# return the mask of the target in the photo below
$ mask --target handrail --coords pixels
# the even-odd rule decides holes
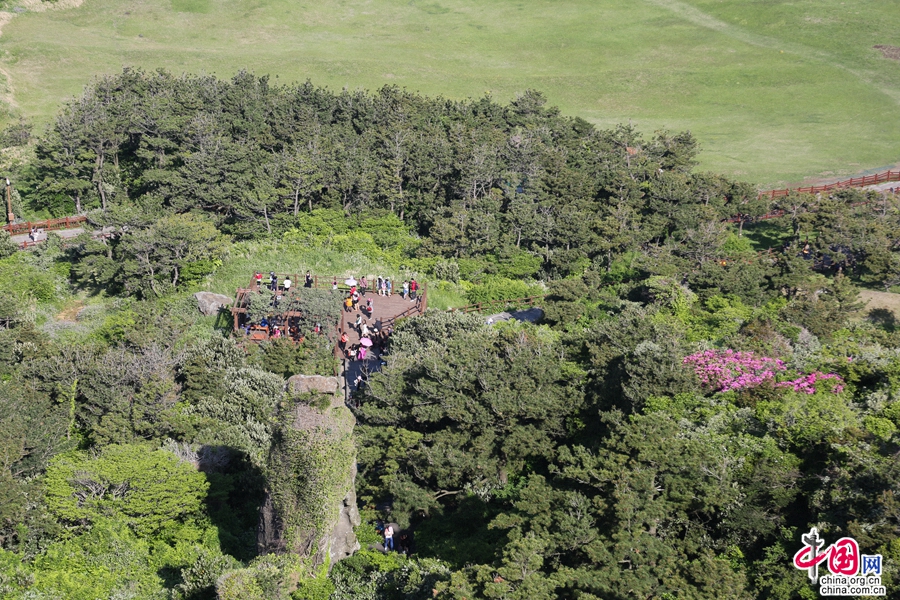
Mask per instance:
[[[14,223],[5,225],[2,228],[12,235],[16,235],[28,233],[33,229],[42,229],[48,231],[74,228],[87,221],[87,217],[82,214],[77,216],[71,216],[34,222]]]
[[[290,297],[295,299],[301,295],[303,289],[318,289],[331,290],[334,281],[338,280],[338,291],[342,294],[348,291],[351,287],[344,283],[344,278],[313,276],[313,283],[311,288],[305,288],[305,277],[294,273],[281,273],[275,272],[276,280],[276,290],[284,293],[283,284],[285,277],[290,277],[292,281]],[[248,287],[238,287],[231,308],[231,312],[234,316],[234,330],[238,329],[238,315],[246,312],[245,302],[249,294],[256,292],[262,287],[270,288],[271,282],[271,272],[259,271],[263,276],[259,287],[256,283],[255,270]],[[417,300],[411,307],[399,314],[384,320],[385,325],[394,323],[397,319],[417,314],[423,314],[427,307],[427,282],[422,282]],[[336,335],[334,353],[336,358],[342,355],[339,351],[339,338],[344,331],[343,312],[342,306],[341,315],[335,330]],[[395,288],[393,293],[399,295],[399,290]],[[366,288],[375,291],[370,286]]]
[[[759,197],[767,196],[771,199],[786,196],[793,192],[800,193],[809,193],[814,194],[832,190],[853,187],[861,187],[894,181],[900,181],[900,171],[891,171],[855,178],[853,178],[819,186],[812,186],[764,191],[759,193]]]

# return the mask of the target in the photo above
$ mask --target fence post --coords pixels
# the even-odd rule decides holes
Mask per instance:
[[[423,290],[421,306],[420,313],[424,313],[427,309],[427,282],[423,282]]]

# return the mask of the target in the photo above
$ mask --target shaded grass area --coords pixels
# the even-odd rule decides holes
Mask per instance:
[[[10,76],[15,99],[24,114],[47,122],[64,97],[78,94],[90,77],[129,65],[230,76],[241,67],[287,82],[307,79],[332,88],[377,88],[388,83],[454,99],[488,94],[505,101],[528,88],[544,90],[551,103],[604,127],[630,120],[645,133],[661,128],[693,131],[703,146],[701,166],[733,177],[771,185],[856,172],[900,161],[900,63],[883,58],[872,46],[881,43],[899,45],[900,13],[891,1],[842,2],[835,0],[751,3],[734,0],[647,0],[625,3],[609,0],[572,0],[567,3],[509,0],[486,3],[473,0],[372,0],[366,4],[332,0],[302,4],[281,0],[233,3],[222,0],[88,0],[80,9],[19,14],[0,37],[0,65]]]
[[[743,234],[751,243],[754,250],[763,251],[771,249],[776,250],[781,249],[785,242],[789,241],[792,237],[792,232],[790,226],[782,219],[774,219],[751,224],[744,227]]]

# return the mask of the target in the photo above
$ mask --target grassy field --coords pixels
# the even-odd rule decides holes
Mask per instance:
[[[0,63],[14,111],[46,123],[64,98],[76,95],[93,74],[118,71],[124,65],[216,74],[228,78],[241,67],[285,82],[308,79],[331,88],[372,89],[391,83],[429,94],[460,98],[489,94],[505,102],[528,87],[544,91],[551,103],[602,126],[631,121],[642,131],[689,129],[701,140],[702,167],[765,185],[855,173],[900,162],[900,62],[883,58],[874,44],[900,46],[900,11],[893,0],[690,0],[566,0],[318,0],[86,0],[79,8],[20,13],[4,26],[0,44]]]

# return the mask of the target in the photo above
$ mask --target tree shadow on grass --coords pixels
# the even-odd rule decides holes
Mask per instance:
[[[866,318],[869,322],[876,326],[884,329],[890,332],[894,332],[897,328],[898,322],[896,317],[893,312],[885,308],[876,308],[868,311]]]
[[[791,228],[781,219],[773,219],[744,225],[743,235],[749,239],[753,245],[755,251],[764,251],[770,249],[778,250],[791,238],[792,234]]]
[[[441,514],[437,514],[416,524],[415,529],[417,555],[438,558],[448,562],[456,569],[461,568],[467,564],[488,564],[494,561],[497,549],[504,546],[507,538],[505,530],[487,528],[489,524],[501,510],[501,506],[489,504],[474,496],[462,498],[454,507],[449,507]]]

